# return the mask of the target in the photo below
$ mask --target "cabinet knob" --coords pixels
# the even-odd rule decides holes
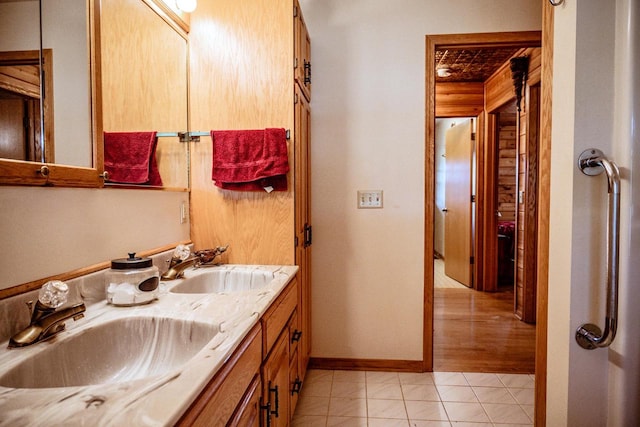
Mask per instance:
[[[291,341],[292,343],[300,341],[302,335],[302,331],[300,331],[296,329],[293,333],[291,339]]]
[[[296,378],[294,382],[292,387],[291,394],[292,396],[297,393],[298,394],[300,393],[302,385],[302,381],[298,378]]]

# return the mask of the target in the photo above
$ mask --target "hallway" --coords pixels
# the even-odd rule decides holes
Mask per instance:
[[[535,326],[520,321],[513,314],[513,289],[502,288],[496,293],[479,292],[472,289],[460,288],[443,288],[436,285],[434,292],[434,371],[525,373],[534,374],[535,350]]]

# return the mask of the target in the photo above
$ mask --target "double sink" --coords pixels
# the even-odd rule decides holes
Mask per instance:
[[[0,357],[0,387],[21,391],[78,387],[111,386],[129,390],[132,383],[148,384],[150,380],[193,376],[196,372],[188,372],[193,367],[201,371],[203,366],[214,371],[199,375],[204,378],[198,385],[184,383],[181,387],[186,396],[195,396],[243,336],[297,271],[297,267],[228,265],[186,270],[184,278],[162,283],[159,300],[145,306],[133,307],[113,307],[104,302],[88,307],[86,321],[71,322],[74,326],[50,340],[35,344],[31,348],[6,350],[14,361],[7,366],[7,357]],[[4,409],[0,399],[0,413]],[[176,413],[185,408],[174,408]],[[161,401],[165,398],[155,396]]]

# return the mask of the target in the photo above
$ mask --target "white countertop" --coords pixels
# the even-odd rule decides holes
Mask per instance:
[[[276,279],[260,289],[222,294],[179,294],[168,291],[181,280],[162,282],[159,299],[150,304],[133,307],[116,307],[109,305],[103,300],[87,306],[84,319],[66,321],[67,329],[51,339],[24,348],[8,349],[6,340],[0,343],[0,377],[23,360],[39,353],[92,326],[115,319],[126,317],[158,317],[191,320],[219,325],[220,331],[202,350],[187,363],[163,375],[124,382],[57,388],[8,388],[0,386],[0,426],[51,426],[55,425],[76,426],[167,426],[175,424],[270,305],[299,270],[296,266],[225,266],[220,268],[248,267],[273,271]],[[187,275],[202,274],[214,267],[188,271]],[[51,369],[56,369],[56,360],[50,360]]]

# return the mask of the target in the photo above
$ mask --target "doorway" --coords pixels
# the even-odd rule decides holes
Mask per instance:
[[[456,49],[467,48],[520,48],[540,46],[540,32],[526,32],[524,33],[494,33],[436,36],[427,36],[427,63],[434,66],[428,66],[426,71],[427,77],[426,87],[433,90],[427,94],[426,124],[427,146],[426,160],[425,253],[425,316],[424,327],[425,335],[424,364],[425,370],[433,370],[434,320],[433,316],[436,305],[434,294],[434,264],[428,261],[435,255],[433,235],[434,231],[433,221],[435,208],[434,197],[435,186],[434,182],[435,156],[435,132],[436,104],[436,50],[446,48]],[[498,225],[494,215],[497,209],[496,187],[494,183],[497,163],[489,160],[488,153],[495,153],[495,147],[489,146],[494,143],[486,136],[496,131],[496,123],[490,115],[484,113],[484,102],[476,103],[471,102],[462,108],[471,115],[478,115],[478,128],[484,131],[478,131],[478,160],[476,205],[474,209],[478,226],[475,233],[473,275],[476,281],[476,289],[484,290],[484,286],[497,286]],[[489,268],[487,262],[496,264],[495,269]],[[505,103],[505,100],[498,105],[493,106],[492,111]]]

